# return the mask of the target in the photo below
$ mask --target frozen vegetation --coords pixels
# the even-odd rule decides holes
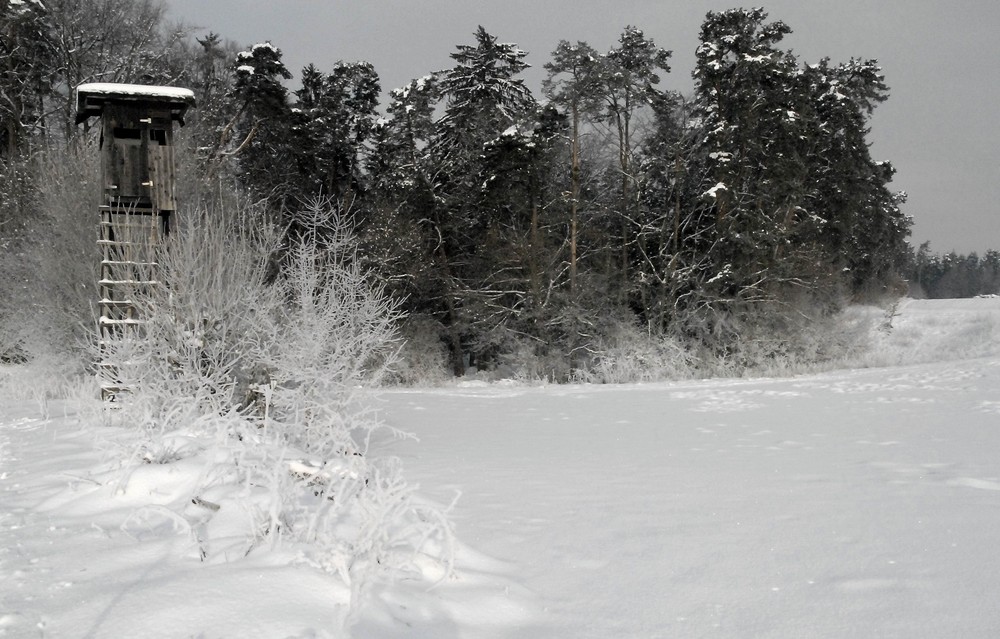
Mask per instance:
[[[901,636],[994,636],[1000,617],[987,595],[998,584],[990,542],[996,523],[1000,303],[995,299],[887,304],[904,293],[948,298],[997,291],[998,255],[937,257],[909,246],[904,193],[890,190],[894,167],[869,155],[869,116],[890,92],[876,59],[807,63],[781,43],[791,28],[759,8],[707,13],[700,30],[690,97],[668,87],[671,53],[630,25],[607,52],[561,40],[552,52],[540,94],[524,83],[528,53],[481,28],[450,54],[453,65],[384,95],[375,66],[364,61],[305,66],[294,91],[279,47],[267,42],[247,48],[165,23],[155,1],[93,0],[89,3],[1,2],[0,157],[0,634],[15,637],[362,637]],[[169,216],[170,241],[136,241],[103,218],[100,274],[94,254],[98,201],[124,202],[125,189],[97,167],[103,147],[176,158],[176,216]],[[123,87],[94,80],[184,85],[125,90],[197,104],[177,138],[156,129],[78,127],[71,90],[106,93]],[[134,196],[153,205],[175,172],[150,169]]]
[[[1000,527],[1000,299],[903,301],[891,318],[879,308],[849,308],[844,325],[864,342],[838,370],[789,376],[621,385],[535,385],[464,380],[443,387],[384,390],[367,451],[339,468],[398,480],[331,504],[325,535],[286,535],[266,512],[248,529],[248,518],[286,489],[285,505],[306,486],[321,500],[324,488],[301,480],[287,480],[272,462],[270,478],[233,472],[232,457],[278,453],[273,441],[244,449],[197,423],[173,434],[175,452],[149,463],[123,463],[122,446],[136,448],[135,428],[113,423],[81,388],[78,393],[25,367],[0,368],[0,637],[575,637],[994,637],[1000,625],[997,531]],[[456,535],[451,568],[440,538],[420,540],[427,531],[449,531]],[[411,484],[389,471],[396,457]],[[392,428],[416,434],[414,439],[393,437]],[[458,494],[446,521],[428,521],[446,511]],[[228,467],[229,479],[205,476]],[[285,438],[285,460],[295,446]]]

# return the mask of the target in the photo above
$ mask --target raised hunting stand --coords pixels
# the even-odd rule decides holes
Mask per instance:
[[[77,125],[95,116],[101,119],[101,139],[103,202],[99,207],[100,221],[98,243],[101,257],[99,330],[102,343],[110,336],[137,327],[140,323],[133,298],[135,292],[159,283],[156,259],[157,246],[169,234],[176,209],[173,122],[184,123],[185,110],[195,105],[194,92],[184,88],[104,83],[93,83],[77,86]],[[103,357],[98,364],[101,371],[102,397],[112,399],[123,390],[114,365]]]

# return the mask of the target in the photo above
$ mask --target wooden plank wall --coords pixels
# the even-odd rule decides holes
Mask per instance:
[[[124,105],[107,105],[104,113],[103,158],[105,186],[110,197],[126,200],[138,200],[157,211],[176,211],[174,182],[175,178],[172,122],[166,110],[152,111],[139,105]]]

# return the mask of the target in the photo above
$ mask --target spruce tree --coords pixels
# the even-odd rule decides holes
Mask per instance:
[[[295,199],[296,195],[293,187],[295,174],[293,139],[290,130],[290,109],[287,90],[281,82],[292,77],[282,61],[281,51],[269,42],[264,42],[238,53],[233,68],[235,80],[229,97],[234,115],[221,132],[214,155],[218,161],[235,155],[241,181],[253,193],[267,200],[275,210],[280,210]]]
[[[311,64],[302,71],[302,86],[295,94],[297,98],[294,116],[296,138],[299,142],[297,149],[300,192],[302,198],[322,196],[337,199],[344,210],[350,210],[357,195],[364,191],[363,166],[376,119],[380,87],[377,73],[369,63],[348,63],[338,62],[331,73],[323,74]]]
[[[480,26],[475,34],[476,45],[460,45],[451,56],[456,66],[441,73],[440,84],[446,103],[444,115],[436,124],[431,150],[435,204],[431,221],[440,240],[435,249],[447,286],[441,316],[449,331],[453,364],[456,372],[464,371],[463,352],[469,348],[473,358],[484,354],[479,345],[490,331],[504,324],[509,314],[507,305],[499,301],[506,293],[497,269],[498,255],[489,251],[507,213],[505,204],[486,198],[484,188],[493,178],[484,162],[485,147],[533,113],[537,106],[531,93],[518,76],[528,65],[522,60],[527,54],[514,44],[502,43]]]

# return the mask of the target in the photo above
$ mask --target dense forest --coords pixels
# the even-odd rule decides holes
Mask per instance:
[[[936,255],[931,252],[929,242],[924,242],[916,251],[905,272],[913,293],[930,298],[964,298],[985,295],[1000,295],[1000,252],[988,249],[982,257],[973,252],[967,255],[959,254],[953,251],[944,255]]]
[[[943,289],[956,260],[913,251],[906,241],[911,221],[900,210],[906,196],[889,189],[894,167],[869,156],[868,116],[890,93],[875,59],[803,61],[780,45],[791,28],[757,8],[708,13],[702,23],[691,96],[668,90],[671,53],[629,25],[613,48],[602,53],[584,42],[559,42],[543,64],[547,77],[542,87],[527,87],[521,78],[529,55],[481,27],[450,54],[454,65],[384,93],[377,72],[366,62],[339,62],[327,68],[307,65],[294,82],[277,42],[238,47],[215,32],[200,35],[166,22],[162,5],[154,0],[5,0],[0,3],[0,270],[0,355],[28,356],[41,348],[29,333],[48,330],[46,342],[71,342],[90,318],[91,274],[96,132],[74,124],[74,86],[95,81],[184,86],[198,98],[183,131],[181,204],[189,213],[250,205],[264,211],[254,223],[271,223],[292,238],[318,203],[352,223],[358,259],[401,305],[407,364],[420,376],[431,370],[512,369],[518,374],[557,379],[586,379],[626,344],[631,356],[737,361],[793,349],[798,334],[851,301],[877,302],[906,292],[905,276],[918,281],[929,296]],[[996,253],[989,254],[993,280],[949,285],[950,293],[973,294],[997,286]]]

